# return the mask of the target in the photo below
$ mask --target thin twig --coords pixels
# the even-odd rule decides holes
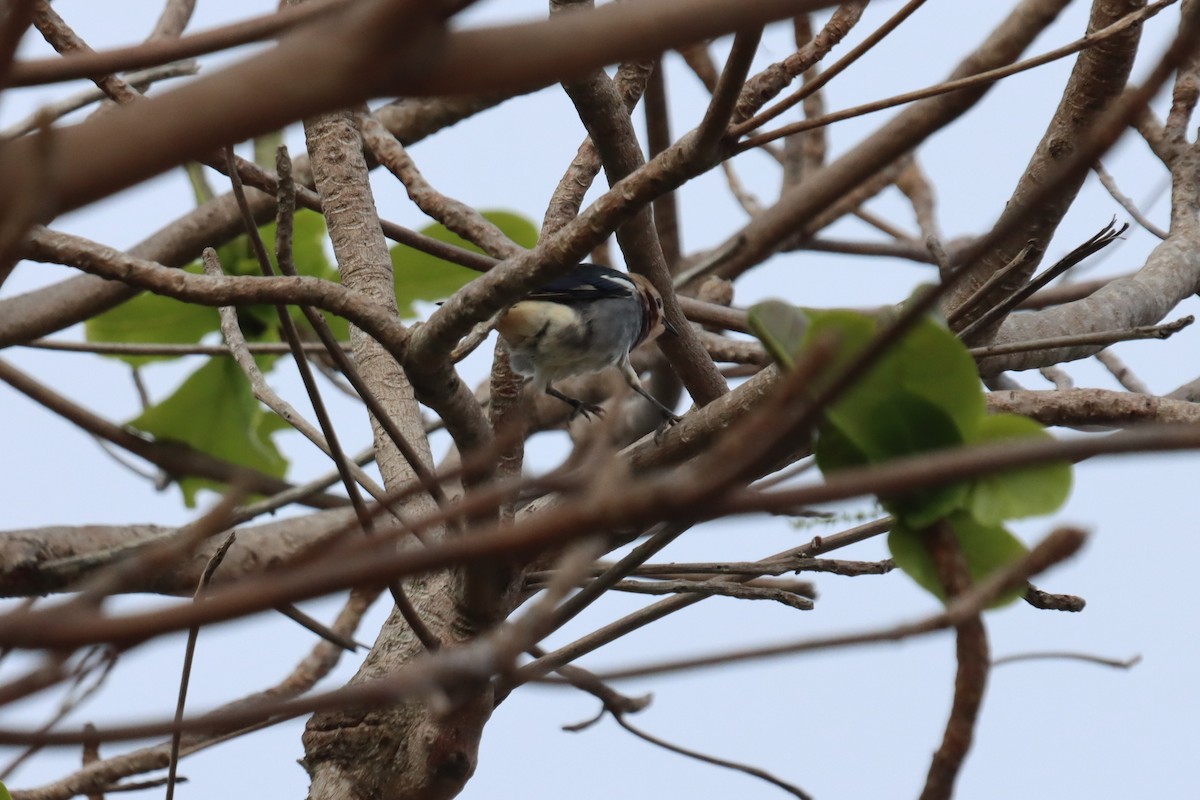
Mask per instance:
[[[1116,218],[1087,241],[1070,252],[1049,268],[1001,302],[982,314],[958,332],[959,338],[967,342],[974,332],[984,330],[1004,317],[1026,299],[1063,273],[1122,237],[1129,227],[1127,222],[1118,229],[1114,229]]]
[[[729,57],[714,89],[710,103],[696,132],[696,146],[699,152],[709,153],[725,135],[729,122],[733,115],[754,56],[757,51],[763,30],[760,26],[756,30],[739,32],[734,38]]]
[[[781,779],[759,768],[706,754],[674,744],[640,730],[627,721],[622,714],[614,713],[613,717],[620,726],[632,734],[647,742],[680,755],[706,763],[738,771],[765,781],[802,800],[813,800],[812,796],[800,788]]]
[[[1131,368],[1114,353],[1109,349],[1101,351],[1095,355],[1096,360],[1103,365],[1122,386],[1129,391],[1142,394],[1151,394],[1149,387],[1134,374]]]
[[[337,645],[348,652],[354,652],[360,647],[367,647],[348,637],[343,636],[293,605],[278,606],[277,611],[323,639]]]
[[[1016,654],[993,659],[992,667],[1024,661],[1039,660],[1075,660],[1110,667],[1122,669],[1130,669],[1141,662],[1143,657],[1139,654],[1125,659],[1116,659],[1103,657],[1090,654],[1065,651],[1048,651]]]
[[[336,468],[308,482],[270,496],[257,502],[237,507],[232,516],[236,525],[253,519],[263,514],[272,512],[289,504],[299,501],[312,494],[323,491],[339,481],[341,476]],[[374,446],[368,446],[351,459],[359,468],[375,460]]]
[[[975,358],[980,359],[992,356],[1034,350],[1045,350],[1069,346],[1094,344],[1103,345],[1126,341],[1146,339],[1166,339],[1192,324],[1195,320],[1194,316],[1188,315],[1172,322],[1159,325],[1150,325],[1115,331],[1103,331],[1069,335],[980,347],[969,348],[968,352]]]
[[[989,295],[994,287],[1007,279],[1010,274],[1025,266],[1025,260],[1032,247],[1032,243],[1027,243],[1008,263],[994,273],[978,288],[959,305],[946,314],[947,324],[952,326],[965,315],[972,311],[983,298]]]
[[[188,633],[174,719],[177,725],[182,721],[199,630],[199,626],[192,626]],[[237,531],[232,529],[225,539],[210,558],[201,576],[193,597],[193,602],[200,602],[215,573],[235,540]],[[166,800],[173,800],[182,731],[177,729],[172,735],[168,767]]]
[[[798,610],[811,610],[815,607],[811,600],[792,591],[769,587],[717,582],[666,579],[659,581],[622,580],[610,587],[616,591],[651,595],[684,594],[694,593],[706,596],[719,596],[747,600],[765,600],[777,602]]]
[[[87,432],[98,436],[156,465],[174,478],[189,476],[205,477],[227,484],[242,483],[248,491],[271,494],[295,488],[287,482],[257,470],[233,464],[178,442],[154,442],[95,415],[0,359],[0,380]],[[346,499],[326,494],[308,495],[303,502],[315,508],[337,508],[346,506]]]
[[[199,344],[139,343],[111,342],[79,342],[37,339],[17,345],[49,351],[90,353],[94,354],[140,356],[163,356],[180,357],[190,355],[200,355],[212,357],[232,357],[229,347],[224,344]],[[246,342],[245,351],[255,355],[277,355],[290,353],[289,344],[280,342]],[[318,342],[305,342],[300,345],[305,352],[325,352],[325,346]]]
[[[20,121],[0,131],[0,141],[10,140],[36,131],[44,118],[58,119],[72,112],[104,99],[107,95],[98,88],[90,88],[47,105]],[[196,74],[200,71],[197,62],[189,60],[162,65],[122,75],[122,79],[137,90],[144,93],[154,82]]]
[[[756,129],[798,103],[813,95],[877,44],[923,4],[926,0],[911,0],[909,2],[844,56],[819,75],[804,84],[800,89],[754,117],[746,120],[731,128],[730,135],[740,137],[752,130]]]
[[[713,655],[681,658],[627,668],[603,671],[598,675],[603,679],[612,681],[651,675],[657,675],[794,654],[878,643],[899,641],[956,627],[962,621],[975,616],[1006,592],[1023,583],[1030,577],[1070,557],[1082,547],[1086,538],[1082,531],[1070,528],[1056,529],[1020,560],[996,572],[955,600],[949,602],[942,612],[917,621],[856,633],[831,635],[744,649],[736,652],[725,651]],[[561,682],[555,679],[542,679],[543,683],[556,684]]]
[[[288,7],[280,11],[214,28],[187,37],[156,40],[125,48],[93,52],[62,58],[27,60],[13,65],[11,86],[27,86],[66,81],[152,66],[170,61],[202,55],[272,37],[297,26],[312,22],[346,5],[346,0],[315,0],[302,6]]]
[[[1160,239],[1165,240],[1168,234],[1148,219],[1131,199],[1120,191],[1112,175],[1106,170],[1101,162],[1097,161],[1092,167],[1101,183],[1117,203],[1130,214],[1132,218],[1148,232]]]
[[[698,595],[676,595],[657,602],[611,623],[538,659],[525,667],[517,677],[520,682],[535,679],[562,664],[570,662],[633,631],[706,598]],[[858,542],[887,531],[890,526],[891,518],[885,518],[827,537],[816,537],[806,545],[785,551],[764,559],[763,563],[773,564],[791,559],[806,559],[824,552]],[[750,581],[753,575],[740,576],[736,575],[713,579],[731,581]]]
[[[1038,67],[1096,45],[1153,16],[1178,0],[1161,0],[1123,18],[1101,30],[1089,34],[1074,42],[1030,59],[962,78],[944,82],[919,90],[864,104],[816,118],[793,123],[742,141],[736,148],[736,152],[743,152],[793,134],[919,100],[986,84]]]
[[[221,328],[227,351],[235,360],[250,384],[254,397],[269,408],[336,463],[336,458],[330,444],[323,435],[292,406],[272,389],[251,354],[241,329],[237,309],[230,306],[223,306],[218,309],[221,322]],[[386,497],[386,491],[357,465],[351,463],[346,466],[353,481],[357,481],[378,501]],[[218,277],[225,275],[215,250],[206,247],[202,257],[205,273],[211,276]]]
[[[88,651],[77,666],[73,669],[74,677],[71,687],[55,712],[44,724],[40,730],[49,731],[69,714],[78,708],[101,688],[117,662],[118,651],[104,647],[95,647]],[[7,779],[17,768],[40,750],[41,746],[35,744],[28,747],[9,762],[0,772],[0,780]],[[85,685],[84,681],[95,672],[95,676],[91,683]]]

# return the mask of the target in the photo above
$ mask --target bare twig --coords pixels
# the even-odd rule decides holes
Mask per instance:
[[[739,123],[729,131],[732,136],[739,137],[761,126],[793,106],[814,95],[834,78],[876,45],[921,6],[926,0],[911,0],[909,2],[844,56],[819,75],[805,82],[804,86],[791,95],[752,118]]]
[[[869,644],[899,641],[952,628],[964,620],[974,617],[1003,594],[1023,584],[1030,577],[1074,555],[1083,546],[1086,536],[1078,529],[1062,528],[1054,531],[1036,545],[1024,558],[997,572],[955,600],[948,603],[944,611],[921,620],[864,632],[817,637],[730,652],[726,651],[714,655],[674,659],[651,664],[600,672],[600,678],[613,681],[643,676],[669,673],[794,654]],[[554,679],[542,679],[547,683],[561,683]]]
[[[1109,348],[1096,354],[1096,358],[1127,391],[1143,394],[1151,394],[1149,387],[1134,374],[1130,367],[1114,353]]]
[[[1105,331],[1061,336],[1042,339],[972,348],[968,349],[973,357],[981,359],[989,356],[1033,350],[1043,350],[1086,344],[1105,345],[1123,341],[1146,339],[1165,339],[1194,323],[1194,317],[1189,315],[1169,323],[1158,325],[1140,326],[1120,331]]]
[[[199,626],[189,628],[175,713],[175,721],[177,725],[182,720],[191,673]],[[220,546],[209,560],[200,579],[192,602],[200,602],[216,572],[236,537],[236,530],[231,530]],[[182,734],[178,729],[172,736],[168,767],[166,799],[173,800],[176,779],[180,745]]]
[[[1001,302],[981,314],[958,332],[959,337],[965,341],[969,341],[971,336],[978,331],[984,330],[1001,319],[1025,300],[1063,273],[1120,238],[1130,226],[1126,223],[1118,229],[1114,229],[1115,217],[1109,224],[1083,244],[1073,250],[1049,268]],[[1014,259],[1017,264],[1021,261]]]
[[[1025,661],[1040,660],[1075,660],[1120,669],[1130,669],[1140,663],[1142,659],[1142,655],[1135,655],[1129,658],[1121,659],[1108,658],[1089,654],[1066,651],[1048,651],[1016,654],[993,659],[991,663],[993,667]]]
[[[613,717],[620,726],[642,740],[683,756],[706,763],[738,771],[765,781],[802,800],[812,800],[812,796],[798,787],[783,780],[760,768],[705,754],[695,750],[677,745],[647,733],[632,725],[622,714],[614,713]]]
[[[953,703],[940,747],[934,754],[920,798],[924,800],[947,800],[952,796],[957,775],[973,741],[974,730],[986,686],[989,665],[989,648],[981,613],[966,616],[956,623],[956,650],[958,662]],[[965,557],[956,534],[949,522],[942,520],[922,533],[948,603],[971,592],[971,580]]]
[[[1163,240],[1167,239],[1167,232],[1158,227],[1143,214],[1132,200],[1121,192],[1111,174],[1106,170],[1101,162],[1096,162],[1092,168],[1103,186],[1120,206],[1129,213],[1132,218],[1147,231],[1158,238]]]
[[[1178,0],[1161,0],[1133,13],[1101,30],[1096,31],[1072,43],[1033,58],[966,77],[944,82],[919,90],[864,104],[816,118],[793,123],[743,140],[736,149],[740,153],[793,134],[927,98],[984,85],[1071,55],[1122,33],[1173,4]]]
[[[650,595],[683,594],[693,593],[708,596],[720,596],[746,600],[766,600],[780,603],[798,610],[812,610],[814,606],[811,600],[792,591],[772,587],[703,581],[666,579],[658,581],[644,581],[622,580],[610,587],[617,591]]]

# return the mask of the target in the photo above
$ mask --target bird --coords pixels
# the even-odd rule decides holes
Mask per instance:
[[[573,407],[572,417],[602,415],[603,408],[559,392],[552,383],[564,378],[617,366],[629,387],[656,406],[669,426],[681,418],[644,389],[628,358],[631,350],[665,332],[678,335],[664,316],[662,296],[645,277],[585,262],[566,274],[536,289],[501,313],[494,326],[507,346],[513,371],[531,380],[533,387]]]

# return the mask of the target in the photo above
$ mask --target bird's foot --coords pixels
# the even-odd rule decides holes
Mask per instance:
[[[573,410],[567,421],[572,421],[577,417],[582,415],[586,419],[591,419],[593,416],[601,418],[604,414],[604,409],[599,405],[574,398],[560,392],[552,387],[546,387],[546,393],[552,396],[571,406]]]
[[[680,422],[683,418],[664,408],[663,413],[663,419],[655,431],[654,438],[655,443],[659,444],[669,429]]]
[[[602,406],[584,401],[574,399],[571,403],[573,410],[567,421],[573,421],[576,417],[581,416],[589,420],[595,417],[599,418],[604,416],[605,410]]]

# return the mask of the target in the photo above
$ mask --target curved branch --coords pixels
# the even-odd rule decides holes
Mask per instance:
[[[68,265],[98,276],[176,299],[208,306],[239,306],[266,303],[311,305],[344,317],[372,335],[398,360],[402,360],[408,344],[408,332],[392,312],[359,293],[333,282],[309,277],[250,277],[232,276],[217,278],[172,269],[76,236],[37,227],[27,237],[26,256],[32,260]]]

